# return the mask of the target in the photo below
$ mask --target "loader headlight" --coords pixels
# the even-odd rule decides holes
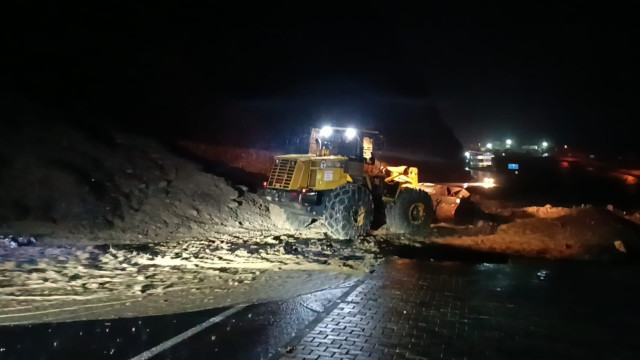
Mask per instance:
[[[353,139],[357,134],[357,133],[356,129],[352,128],[347,128],[345,132],[345,137],[349,140]]]
[[[329,126],[325,126],[321,128],[320,132],[320,136],[323,137],[328,137],[332,135],[333,131],[333,129]]]

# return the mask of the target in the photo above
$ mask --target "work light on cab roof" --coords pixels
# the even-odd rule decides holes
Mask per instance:
[[[331,136],[333,132],[333,128],[330,126],[325,126],[321,128],[320,132],[320,136],[324,138],[330,137]]]
[[[352,128],[347,128],[345,132],[345,137],[349,140],[350,140],[357,136],[357,132],[356,129]]]

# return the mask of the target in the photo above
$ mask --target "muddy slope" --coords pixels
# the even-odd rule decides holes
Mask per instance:
[[[269,228],[268,210],[256,196],[247,192],[243,186],[235,187],[224,179],[205,172],[195,163],[175,155],[164,146],[152,140],[118,132],[96,124],[89,126],[57,121],[36,126],[27,122],[17,122],[9,129],[13,135],[6,140],[0,150],[0,162],[5,176],[0,177],[0,235],[19,234],[33,235],[40,239],[103,242],[159,241],[200,237],[213,231],[226,233],[236,228],[248,229]]]

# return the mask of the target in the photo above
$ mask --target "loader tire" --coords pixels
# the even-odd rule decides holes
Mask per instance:
[[[347,184],[333,190],[328,194],[325,200],[326,209],[324,217],[324,222],[329,236],[335,239],[354,239],[365,234],[370,227],[373,216],[373,200],[371,194],[368,189],[360,185],[354,184]]]
[[[391,231],[395,233],[402,233],[415,235],[426,234],[430,231],[430,226],[434,216],[433,202],[429,194],[423,191],[415,189],[405,189],[400,191],[395,201],[387,206],[385,210],[386,217],[386,221]]]
[[[272,221],[277,227],[289,230],[299,230],[305,227],[311,223],[312,219],[311,217],[299,214],[288,209],[274,204],[269,204],[269,211],[270,217]]]

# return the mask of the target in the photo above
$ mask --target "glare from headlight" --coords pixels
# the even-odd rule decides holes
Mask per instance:
[[[349,140],[353,139],[357,134],[357,133],[356,129],[352,128],[348,128],[347,130],[346,128],[345,135],[348,140]]]
[[[483,187],[488,188],[492,187],[496,185],[495,182],[494,178],[488,177],[487,177],[483,179]]]
[[[323,137],[328,137],[332,135],[333,131],[333,129],[329,126],[325,126],[321,128],[320,132],[320,136]]]

